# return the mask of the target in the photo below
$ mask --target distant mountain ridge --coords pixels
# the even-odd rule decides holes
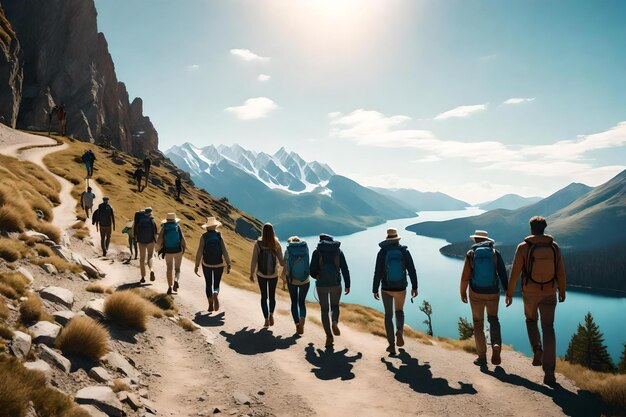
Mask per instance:
[[[472,205],[464,201],[459,200],[441,192],[423,192],[412,189],[403,188],[395,189],[390,189],[375,187],[369,187],[373,190],[379,193],[395,199],[415,211],[437,211],[462,210]]]
[[[542,197],[523,197],[519,195],[515,194],[507,194],[495,200],[478,204],[476,206],[486,211],[498,209],[504,209],[513,210],[536,203],[542,199]]]

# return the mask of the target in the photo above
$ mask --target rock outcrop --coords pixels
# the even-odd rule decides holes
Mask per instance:
[[[17,122],[17,128],[48,131],[48,114],[54,105],[63,105],[67,114],[66,134],[81,140],[112,145],[119,149],[140,156],[157,149],[158,135],[149,119],[142,114],[141,100],[135,100],[131,106],[125,85],[118,80],[105,36],[97,31],[97,15],[94,0],[46,0],[4,1],[6,16],[16,33],[23,52],[23,90]],[[52,117],[52,131],[58,131],[58,121]]]
[[[0,4],[0,122],[14,128],[16,124],[21,99],[23,74],[22,69],[22,54],[19,41],[12,26],[6,18],[4,11]]]

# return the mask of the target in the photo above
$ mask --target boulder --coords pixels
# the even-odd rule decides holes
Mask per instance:
[[[30,350],[32,343],[32,339],[30,335],[19,331],[15,331],[11,342],[10,349],[13,354],[14,355],[19,358],[22,358],[26,356]]]
[[[38,360],[33,362],[26,362],[23,364],[27,369],[42,372],[45,376],[48,383],[51,381],[52,375],[52,369],[48,363],[42,360]]]
[[[90,299],[87,303],[82,309],[86,315],[96,320],[100,320],[101,321],[107,319],[104,310],[104,299]]]
[[[69,321],[74,317],[76,316],[76,313],[72,311],[68,310],[63,310],[61,311],[57,311],[52,313],[52,315],[57,323],[61,325],[62,326],[66,326]]]
[[[157,414],[157,409],[155,403],[145,398],[141,398],[140,400],[146,412],[155,415]]]
[[[62,355],[53,350],[46,345],[40,344],[37,348],[37,353],[40,359],[60,369],[65,373],[69,373],[71,369],[71,362],[66,358]]]
[[[236,403],[240,405],[250,405],[251,401],[250,397],[245,394],[241,392],[236,392],[232,395]]]
[[[104,386],[89,386],[91,387],[86,387],[78,391],[75,396],[75,401],[79,404],[83,404],[92,405],[104,412],[110,416],[122,416],[126,415],[121,403],[110,387]]]
[[[51,239],[46,235],[42,233],[34,231],[35,230],[28,230],[24,232],[24,235],[30,238],[35,238],[40,240],[40,242],[51,241]]]
[[[71,291],[64,288],[51,286],[43,289],[40,293],[41,298],[47,300],[51,301],[55,303],[64,305],[66,307],[71,308],[74,302],[74,295]]]
[[[46,321],[41,321],[28,328],[30,332],[33,336],[33,343],[42,343],[49,346],[53,346],[56,339],[62,327],[57,324]]]
[[[108,383],[112,378],[108,371],[102,367],[94,367],[89,370],[89,371],[88,375],[92,378],[97,382],[104,383]]]
[[[54,265],[47,263],[41,265],[42,269],[48,273],[49,274],[54,275],[58,274],[58,270],[57,269]]]
[[[97,279],[105,275],[97,267],[90,262],[83,256],[74,252],[73,257],[74,262],[81,266],[84,270],[88,277],[93,279]]]
[[[43,242],[43,244],[49,247],[52,247],[56,245],[56,242],[53,241],[48,239]]]
[[[17,270],[17,272],[18,272],[24,276],[29,282],[31,285],[34,281],[34,278],[30,271],[29,271],[23,267],[19,267]]]
[[[246,238],[256,240],[260,236],[260,232],[258,228],[253,224],[244,218],[241,217],[236,220],[235,227],[235,232],[240,235]]]
[[[154,185],[158,187],[162,187],[163,185],[163,183],[161,179],[157,177],[153,176],[151,177],[150,178],[150,182]]]
[[[57,256],[61,258],[67,262],[72,262],[73,258],[73,256],[72,252],[60,245],[55,245],[51,247],[52,250]]]
[[[135,411],[136,411],[143,406],[139,399],[135,394],[131,393],[127,393],[127,397],[125,402]]]
[[[131,365],[129,361],[120,354],[116,352],[112,351],[102,358],[113,370],[120,372],[126,376],[132,379],[139,378],[140,373]]]
[[[87,412],[90,417],[107,417],[107,413],[104,413],[95,407],[91,405],[85,404],[81,405],[79,405],[80,408]]]

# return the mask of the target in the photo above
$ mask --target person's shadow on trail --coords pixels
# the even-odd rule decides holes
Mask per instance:
[[[225,321],[225,313],[221,312],[215,315],[209,313],[203,312],[197,312],[193,320],[195,323],[202,327],[220,327],[224,325]]]
[[[333,347],[326,348],[325,350],[319,349],[316,350],[313,343],[309,343],[305,350],[305,359],[314,367],[311,371],[318,379],[325,380],[341,379],[343,381],[354,379],[355,375],[352,371],[353,363],[362,358],[362,353],[360,352],[353,356],[347,356],[348,348],[335,352]]]
[[[587,391],[580,390],[577,394],[565,389],[558,383],[553,388],[533,382],[519,375],[507,373],[502,367],[498,366],[493,371],[483,368],[481,370],[484,374],[489,375],[505,383],[518,386],[541,393],[552,398],[554,403],[562,409],[563,413],[569,416],[580,417],[589,417],[600,416],[606,413],[613,415],[609,410],[604,410],[603,405],[599,397]]]
[[[296,343],[297,338],[293,336],[285,338],[282,336],[274,336],[273,332],[266,328],[257,331],[245,327],[232,335],[223,330],[219,333],[226,338],[230,348],[243,355],[253,355],[287,349]]]
[[[465,383],[459,381],[460,388],[454,388],[450,387],[448,381],[443,378],[434,378],[429,364],[420,365],[418,359],[412,357],[403,349],[399,349],[399,354],[395,357],[401,360],[401,366],[395,367],[392,361],[388,361],[383,357],[380,361],[386,365],[388,371],[392,372],[396,380],[407,385],[416,392],[422,393],[435,396],[441,396],[467,394],[476,394],[477,392],[473,385]]]

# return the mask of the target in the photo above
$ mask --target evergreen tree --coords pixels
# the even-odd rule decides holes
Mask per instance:
[[[463,317],[459,317],[458,323],[458,327],[459,335],[460,340],[465,340],[470,338],[474,335],[474,331],[473,324],[469,323],[469,321]]]
[[[426,323],[428,327],[427,333],[429,336],[433,336],[432,321],[432,308],[429,302],[425,300],[424,299],[422,306],[419,307],[420,311],[421,311],[427,316],[427,320],[422,321],[425,325]]]
[[[620,361],[618,365],[618,372],[622,374],[626,374],[626,344],[624,344],[624,349],[622,353]]]
[[[594,321],[590,311],[585,317],[585,323],[578,325],[577,331],[572,337],[569,344],[565,358],[568,362],[579,364],[595,371],[608,372],[613,372],[615,367],[604,343],[603,334],[599,331],[599,327]]]

